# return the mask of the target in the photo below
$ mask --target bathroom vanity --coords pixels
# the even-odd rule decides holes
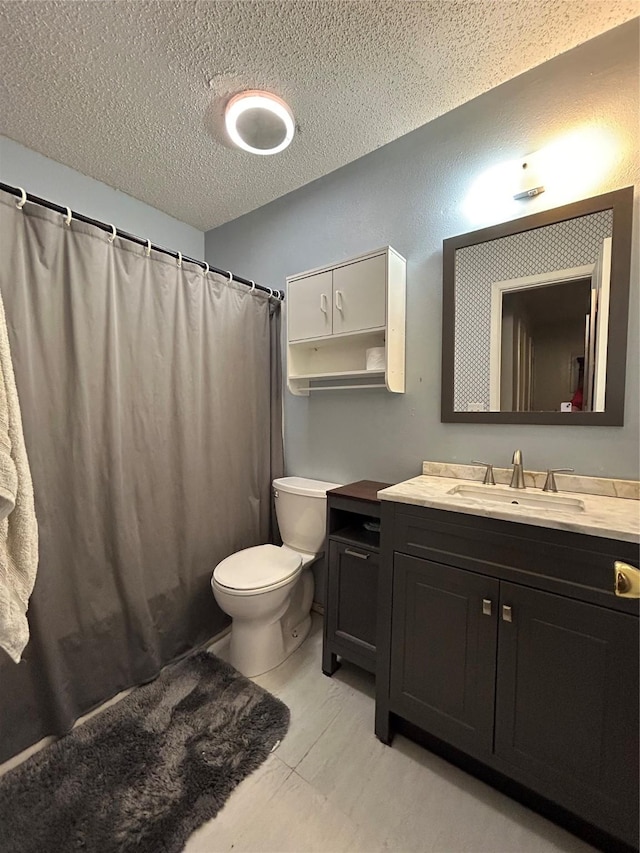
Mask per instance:
[[[626,586],[618,564],[638,565],[639,501],[565,492],[543,496],[540,489],[510,490],[451,477],[422,476],[382,491],[382,525],[377,644],[376,735],[388,745],[395,727],[423,735],[427,745],[606,848],[636,849],[638,842],[638,743],[639,601],[619,594]],[[513,503],[503,501],[504,492],[513,491]]]

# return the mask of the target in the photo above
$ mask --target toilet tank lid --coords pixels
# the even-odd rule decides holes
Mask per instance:
[[[273,480],[273,487],[278,490],[289,493],[307,496],[324,497],[327,491],[338,487],[342,484],[298,477],[284,477]]]

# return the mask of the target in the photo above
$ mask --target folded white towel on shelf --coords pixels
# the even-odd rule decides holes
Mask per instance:
[[[21,414],[14,375],[3,303],[0,296],[0,645],[17,664],[29,639],[29,630],[26,614],[29,600],[35,581],[38,562],[38,531],[35,513],[32,480],[23,435]]]

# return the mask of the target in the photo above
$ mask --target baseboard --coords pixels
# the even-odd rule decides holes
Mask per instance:
[[[324,605],[318,602],[314,601],[311,606],[311,611],[319,614],[323,616],[324,616],[325,610]]]
[[[208,640],[203,645],[205,648],[213,645],[226,637],[231,631],[231,623],[220,632]]]

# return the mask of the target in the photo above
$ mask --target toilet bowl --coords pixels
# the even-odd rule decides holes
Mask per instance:
[[[314,589],[313,577],[310,566],[321,554],[325,536],[326,512],[326,492],[339,484],[294,477],[283,477],[273,481],[275,507],[283,543],[280,547],[268,544],[245,549],[228,557],[216,566],[211,582],[214,595],[220,608],[232,618],[230,645],[230,663],[246,676],[256,676],[276,667],[298,648],[308,634],[311,624],[310,613]]]

